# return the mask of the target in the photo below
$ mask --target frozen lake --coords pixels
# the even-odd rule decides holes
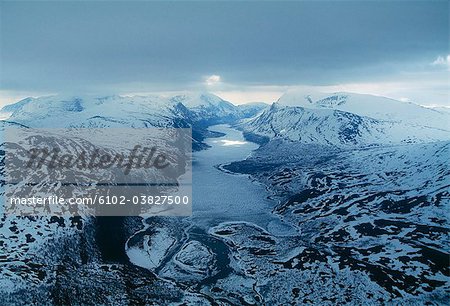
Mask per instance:
[[[193,153],[193,170],[192,177],[193,187],[192,216],[187,218],[194,225],[186,230],[186,239],[176,243],[172,250],[166,254],[175,242],[168,233],[160,229],[155,236],[154,229],[144,222],[144,229],[137,232],[128,240],[125,247],[128,258],[134,264],[150,270],[161,270],[167,261],[163,261],[164,257],[170,259],[180,248],[184,243],[193,239],[209,247],[217,256],[221,273],[204,281],[210,282],[229,273],[227,249],[223,242],[208,234],[209,229],[224,222],[247,222],[255,224],[265,229],[275,236],[285,236],[298,234],[293,227],[282,222],[277,215],[272,214],[271,212],[276,203],[268,198],[269,194],[263,185],[254,183],[248,175],[232,174],[217,169],[218,165],[245,159],[259,145],[245,141],[241,132],[226,125],[217,125],[210,128],[211,130],[224,133],[222,137],[206,139],[206,143],[212,147],[205,150]],[[148,239],[152,240],[153,247],[150,252]]]
[[[285,235],[292,234],[292,227],[283,224],[279,218],[271,212],[276,203],[266,197],[270,196],[264,186],[254,182],[246,175],[230,174],[217,169],[217,165],[243,160],[254,150],[258,148],[257,144],[245,140],[241,132],[226,125],[211,126],[210,130],[223,133],[226,135],[218,138],[209,138],[205,141],[212,148],[193,153],[193,213],[191,220],[197,226],[206,230],[210,227],[217,225],[223,222],[238,221],[251,222],[264,228],[275,235]]]

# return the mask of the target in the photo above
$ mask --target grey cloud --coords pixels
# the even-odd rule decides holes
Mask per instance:
[[[237,84],[284,85],[304,83],[311,84],[323,84],[380,78],[398,73],[414,62],[430,60],[448,53],[448,2],[287,2],[47,2],[1,2],[1,61],[0,89],[11,90],[113,90],[120,86],[155,87],[150,89],[181,89],[194,85],[207,74],[219,74],[228,82]]]

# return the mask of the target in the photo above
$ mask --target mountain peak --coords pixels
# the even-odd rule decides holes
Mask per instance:
[[[171,101],[175,102],[179,102],[183,103],[186,107],[198,107],[208,105],[212,105],[216,106],[222,103],[229,103],[216,95],[209,92],[194,92],[192,93],[188,93],[177,95],[171,98]]]

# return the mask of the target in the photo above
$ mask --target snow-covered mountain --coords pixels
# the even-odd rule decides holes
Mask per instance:
[[[241,117],[241,114],[236,106],[229,102],[222,99],[214,94],[208,93],[196,93],[194,94],[178,95],[169,99],[173,103],[180,103],[187,107],[193,113],[193,120],[205,124],[222,123],[235,120]]]
[[[410,102],[404,102],[384,97],[365,94],[360,94],[344,92],[339,92],[330,94],[320,93],[311,93],[293,90],[288,92],[281,97],[278,102],[283,105],[297,106],[312,109],[331,109],[343,111],[380,120],[385,120],[414,125],[450,130],[450,123],[448,114],[438,109],[427,108]]]
[[[63,96],[59,95],[36,98],[28,98],[4,107],[0,111],[6,117],[8,121],[34,128],[60,128],[69,127],[92,128],[117,127],[134,128],[159,127],[191,127],[193,131],[193,149],[199,149],[204,147],[201,142],[208,135],[207,126],[218,123],[233,123],[240,119],[251,116],[261,109],[261,105],[254,105],[247,107],[244,112],[238,107],[210,93],[191,93],[169,97],[153,95],[139,96],[94,96],[90,95],[82,96]]]
[[[11,105],[5,106],[2,111],[13,110],[8,120],[28,126],[37,128],[48,127],[118,127],[122,126],[135,127],[146,127],[153,126],[162,127],[175,125],[173,119],[177,116],[179,111],[176,104],[157,96],[135,96],[131,97],[113,96],[100,97],[88,96],[79,97],[50,96],[38,98],[26,99]]]
[[[4,106],[0,111],[9,121],[18,123],[33,127],[118,127],[123,126],[139,128],[152,126],[161,127],[185,126],[195,124],[205,126],[218,123],[230,123],[243,118],[250,118],[268,106],[263,103],[251,103],[237,106],[213,94],[205,92],[203,93],[192,93],[168,97],[155,95],[137,96],[120,96],[116,95],[108,96],[64,96],[58,95],[35,98],[27,98],[13,104]]]
[[[443,113],[450,113],[450,106],[439,106],[435,107],[429,107],[430,109]]]
[[[33,101],[36,98],[34,98],[28,97],[30,98],[26,98],[15,103],[4,106],[0,111],[2,113],[5,115],[10,115],[15,111],[22,108],[25,105]]]
[[[450,231],[448,214],[449,198],[449,171],[450,117],[448,113],[381,97],[343,93],[327,95],[290,92],[257,116],[244,121],[240,126],[249,137],[266,137],[264,144],[244,161],[223,165],[227,171],[249,174],[268,188],[280,201],[273,211],[285,220],[299,228],[298,250],[284,253],[283,238],[265,234],[270,244],[260,244],[258,250],[265,250],[257,259],[241,250],[257,248],[245,230],[237,230],[235,224],[219,227],[218,234],[228,240],[244,263],[251,267],[257,262],[259,277],[264,278],[266,283],[277,283],[268,296],[274,302],[289,303],[291,298],[276,294],[278,290],[297,293],[304,300],[327,304],[331,295],[335,298],[332,303],[359,304],[376,301],[382,304],[387,301],[397,301],[401,304],[425,304],[428,300],[440,305],[445,298],[449,283],[448,260],[449,248],[448,239]],[[364,293],[352,287],[357,283],[364,288]],[[353,295],[344,293],[349,287]]]
[[[450,129],[447,124],[450,120],[450,115],[415,105],[373,96],[338,94],[314,101],[309,95],[304,99],[293,98],[292,94],[288,94],[256,117],[248,120],[242,124],[242,128],[247,132],[271,138],[285,138],[292,141],[337,146],[361,146],[386,144],[431,142],[450,139]],[[287,106],[282,103],[291,104],[298,101],[299,106]],[[374,107],[379,101],[381,103],[379,109]],[[421,114],[430,120],[424,120]],[[359,97],[360,104],[357,103]]]
[[[365,148],[341,149],[297,142],[287,142],[282,139],[275,139],[254,152],[247,160],[226,165],[227,170],[250,174],[282,199],[273,211],[298,227],[301,238],[297,242],[298,250],[286,253],[282,238],[267,235],[265,240],[274,242],[259,247],[271,250],[258,257],[258,278],[266,274],[266,283],[277,283],[277,290],[288,292],[294,287],[299,288],[299,296],[320,302],[329,298],[328,289],[333,292],[338,301],[346,299],[349,304],[359,304],[358,299],[381,302],[398,299],[396,304],[424,304],[427,299],[441,305],[449,286],[448,255],[450,251],[449,240],[449,167],[450,141]],[[230,239],[235,251],[246,265],[252,267],[256,259],[242,251],[255,245],[245,231],[232,231],[232,226],[219,228],[225,239]],[[350,288],[357,283],[362,285],[365,293],[346,296],[344,288]],[[281,298],[288,304],[289,298],[274,295],[273,300]],[[298,272],[303,278],[293,278]],[[279,269],[278,273],[267,273]]]
[[[263,110],[269,107],[269,105],[265,103],[261,102],[249,102],[251,103],[242,104],[237,106],[239,110],[244,118],[249,118],[254,116],[261,112]]]

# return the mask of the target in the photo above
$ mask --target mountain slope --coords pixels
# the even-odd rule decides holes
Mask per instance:
[[[19,103],[4,107],[14,110],[8,120],[32,127],[115,127],[120,126],[139,127],[156,126],[160,127],[169,126],[173,126],[173,112],[176,105],[158,96],[146,96],[124,97],[118,96],[96,97],[90,96],[78,97],[50,96],[33,99],[25,103],[17,102]]]
[[[449,278],[448,260],[450,250],[449,239],[450,231],[448,210],[449,204],[450,170],[448,159],[450,152],[450,141],[342,150],[276,139],[258,149],[247,160],[226,165],[226,169],[250,174],[270,189],[280,200],[273,211],[286,221],[298,227],[300,235],[296,245],[303,247],[293,251],[282,253],[287,247],[276,249],[281,238],[274,236],[266,236],[266,241],[271,239],[276,242],[269,246],[272,253],[258,257],[258,274],[280,269],[281,273],[267,276],[266,283],[277,283],[279,289],[288,292],[294,287],[300,288],[301,296],[316,300],[330,298],[327,294],[315,295],[322,290],[320,286],[314,290],[304,284],[329,284],[331,290],[336,290],[337,299],[345,297],[346,288],[358,283],[366,289],[362,297],[383,304],[389,300],[397,304],[424,304],[430,300],[439,305],[448,298]],[[232,238],[242,260],[250,266],[256,261],[252,256],[244,257],[241,250],[255,246],[249,238],[237,231]],[[303,280],[291,279],[285,283],[283,275],[289,276],[294,272],[303,274]],[[347,302],[359,304],[360,295],[350,295]],[[229,237],[230,226],[219,229]]]
[[[2,113],[11,115],[9,114],[11,114],[15,111],[22,108],[22,107],[31,102],[35,99],[30,97],[28,98],[26,98],[15,103],[4,106],[0,111]]]
[[[322,108],[312,108],[285,106],[275,103],[258,116],[247,121],[242,124],[244,131],[271,138],[283,138],[304,143],[338,146],[363,146],[381,144],[407,143],[426,142],[450,139],[450,131],[422,126],[401,123],[393,121],[380,120],[334,109]]]
[[[251,103],[247,103],[239,105],[237,107],[241,113],[242,113],[243,117],[248,118],[255,116],[263,110],[269,107],[269,105],[265,103],[261,102],[249,102]]]
[[[236,106],[229,102],[224,100],[217,96],[209,93],[194,93],[196,94],[182,95],[178,95],[169,99],[173,103],[181,103],[189,109],[193,114],[193,120],[206,125],[222,123],[239,119],[242,115]]]
[[[341,92],[331,94],[311,93],[296,91],[292,91],[283,95],[278,101],[282,105],[298,106],[313,109],[331,109],[354,113],[358,115],[380,120],[385,120],[414,125],[444,129],[450,131],[450,114],[440,111],[436,109],[426,108],[410,102],[403,102],[392,99],[379,96]]]
[[[210,93],[192,93],[167,97],[153,95],[141,96],[58,96],[60,95],[36,98],[28,98],[2,108],[1,112],[9,115],[8,120],[34,127],[115,127],[121,126],[136,127],[146,127],[150,126],[165,127],[180,126],[180,120],[184,120],[186,124],[195,124],[205,126],[218,123],[229,123],[244,118],[252,116],[262,109],[264,105],[254,104],[243,107],[238,107]]]
[[[225,123],[230,123],[252,115],[259,106],[255,106],[249,111],[242,111],[232,104],[210,93],[195,93],[168,97],[152,95],[142,96],[52,96],[36,98],[29,98],[4,107],[0,112],[6,115],[9,121],[35,128],[66,127],[91,128],[117,127],[132,128],[163,127],[191,127],[193,131],[193,149],[199,149],[204,148],[203,139],[212,133],[206,130],[210,124]]]

